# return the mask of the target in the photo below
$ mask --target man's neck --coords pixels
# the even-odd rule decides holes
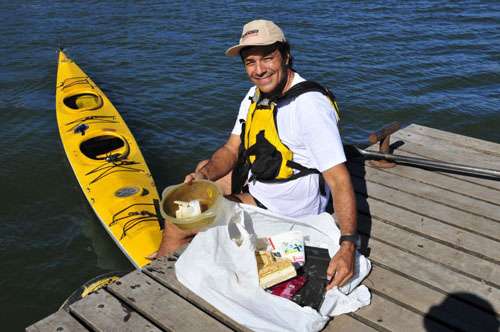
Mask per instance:
[[[287,81],[284,88],[283,89],[281,95],[283,95],[291,88],[295,73],[291,69],[287,69]]]
[[[260,99],[264,99],[265,98],[272,101],[277,99],[285,94],[291,87],[293,80],[294,76],[294,72],[290,69],[289,68],[285,69],[287,70],[286,74],[282,80],[274,90],[268,93],[261,93]]]

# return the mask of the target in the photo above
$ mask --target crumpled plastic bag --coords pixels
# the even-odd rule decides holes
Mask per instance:
[[[298,230],[304,233],[306,245],[328,248],[331,257],[339,248],[338,241],[341,234],[330,214],[325,213],[317,216],[309,216],[298,219],[284,217],[256,207],[225,201],[213,226],[199,233],[176,262],[176,274],[179,281],[192,291],[234,320],[254,331],[320,331],[332,316],[354,311],[370,303],[370,293],[367,287],[359,284],[369,273],[371,265],[368,259],[358,253],[356,254],[355,275],[345,286],[328,291],[319,312],[309,307],[302,307],[287,299],[270,294],[260,287],[254,251],[257,238],[270,236],[292,230]]]

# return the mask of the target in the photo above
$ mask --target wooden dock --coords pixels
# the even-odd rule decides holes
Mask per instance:
[[[373,263],[372,271],[364,283],[372,291],[372,304],[352,314],[339,316],[329,322],[325,331],[499,331],[500,289],[500,181],[433,171],[400,165],[391,169],[377,169],[366,163],[350,160],[349,165],[358,201],[359,231],[363,237],[363,251]],[[133,271],[115,283],[70,306],[70,313],[60,311],[28,327],[27,331],[212,331],[246,330],[181,285],[176,279],[174,271],[175,259],[162,258],[141,270]],[[392,135],[392,143],[400,142],[395,154],[427,158],[500,170],[500,145],[412,124]]]

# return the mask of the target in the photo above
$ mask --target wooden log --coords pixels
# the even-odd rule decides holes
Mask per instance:
[[[95,331],[140,331],[157,332],[161,331],[155,325],[148,321],[128,306],[120,301],[103,289],[91,294],[83,299],[74,303],[70,307],[71,313],[78,317]]]
[[[400,124],[397,122],[393,122],[374,132],[373,132],[369,135],[368,139],[370,143],[375,144],[380,141],[382,141],[388,136],[392,135],[392,134],[400,129]],[[386,153],[390,151],[384,151]]]
[[[73,317],[67,312],[62,310],[60,310],[26,328],[26,332],[62,332],[66,331],[85,332],[89,330],[82,325]]]
[[[134,309],[163,329],[174,331],[231,331],[231,329],[199,309],[184,299],[163,286],[140,271],[138,270],[127,275],[108,287],[109,291],[119,298]]]
[[[248,332],[251,330],[236,322],[224,314],[200,297],[192,292],[178,281],[175,274],[175,259],[171,258],[163,257],[160,259],[156,260],[143,269],[143,272],[147,274],[154,279],[175,293],[189,301],[208,314],[215,317],[226,325],[235,330]]]

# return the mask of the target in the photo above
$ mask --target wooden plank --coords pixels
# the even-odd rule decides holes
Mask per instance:
[[[44,332],[55,331],[59,332],[68,331],[77,331],[75,332],[84,331],[90,331],[83,326],[74,318],[67,312],[62,310],[60,310],[26,328],[26,332]]]
[[[435,159],[447,158],[442,161],[448,161],[456,163],[464,163],[469,165],[494,169],[498,169],[500,161],[499,145],[496,145],[496,151],[481,150],[459,144],[459,141],[456,142],[451,139],[447,140],[438,139],[429,135],[423,134],[420,132],[413,129],[416,127],[400,130],[394,134],[394,138],[397,138],[409,143],[408,145],[416,145],[427,148],[424,151],[435,151],[440,153],[434,155]]]
[[[374,264],[404,275],[429,287],[433,287],[442,292],[449,293],[466,294],[471,293],[483,301],[474,302],[474,305],[481,306],[486,310],[493,308],[494,312],[500,312],[500,289],[486,284],[451,270],[443,266],[386,244],[373,238],[368,242],[371,249],[370,258]],[[464,297],[464,301],[471,300]]]
[[[108,287],[109,291],[147,318],[163,329],[175,331],[231,331],[231,329],[192,305],[192,304],[163,286],[140,271],[133,271]]]
[[[184,298],[212,316],[217,317],[218,320],[223,322],[228,326],[235,330],[244,331],[250,331],[249,329],[231,319],[200,297],[192,292],[178,281],[175,274],[175,259],[164,257],[163,258],[156,260],[144,268],[143,272],[147,274],[163,285]]]
[[[121,302],[103,289],[98,291],[71,305],[70,308],[71,313],[78,317],[95,331],[109,331],[113,330],[120,331],[142,331],[157,332],[162,331],[155,326],[125,304]]]
[[[460,228],[493,240],[498,242],[500,238],[500,224],[489,219],[463,211],[413,195],[406,193],[405,192],[362,179],[353,176],[353,182],[356,192],[369,195],[370,196],[386,202],[390,202],[390,204],[445,223],[456,226]]]
[[[371,234],[371,237],[401,248],[407,251],[425,258],[434,262],[442,264],[455,270],[463,273],[480,281],[483,280],[496,287],[500,287],[500,265],[485,260],[456,249],[448,245],[437,242],[419,235],[382,222],[374,218],[370,218],[365,215],[358,216],[358,229],[365,234]]]
[[[454,328],[466,331],[492,331],[491,328],[496,320],[496,317],[464,302],[457,299],[453,294],[449,295],[424,286],[390,271],[374,265],[368,279],[364,282],[371,290],[381,293],[397,301],[413,308],[420,313],[426,313],[435,320],[442,322],[446,325]]]
[[[475,183],[467,182],[457,178],[443,175],[444,174],[438,172],[420,169],[415,167],[410,167],[399,165],[396,168],[380,169],[380,171],[385,173],[388,175],[395,175],[414,180],[422,184],[432,185],[432,186],[463,195],[467,197],[498,205],[500,208],[500,194],[498,190],[489,188]],[[369,162],[362,163],[362,161],[350,161],[348,164],[349,169],[354,172],[366,172],[365,168],[369,167]],[[398,151],[397,154],[405,156],[415,156],[403,151]]]
[[[423,234],[432,239],[455,247],[480,257],[493,259],[494,263],[500,261],[500,243],[469,232],[448,224],[440,222],[436,220],[405,209],[388,204],[383,201],[357,194],[357,206],[359,211],[377,218],[387,223],[391,223],[396,226],[419,234]]]
[[[449,332],[454,331],[433,320],[424,320],[424,318],[421,314],[410,310],[379,295],[372,293],[372,300],[371,305],[362,308],[356,312],[351,314],[356,319],[368,322],[375,326],[378,326],[382,329],[388,331],[438,331]]]
[[[406,143],[396,149],[395,154],[402,154],[402,152],[410,153],[414,156],[424,158],[444,161],[478,167],[486,168],[497,169],[500,164],[500,158],[482,153],[466,148],[458,146],[451,146],[445,142],[440,146],[435,139],[412,133],[408,133],[403,130],[396,132],[393,136],[393,142],[401,141]],[[493,189],[500,190],[500,181],[484,179],[471,176],[464,176],[443,172],[443,174],[466,181],[482,185]]]
[[[412,124],[404,129],[405,132],[421,135],[431,138],[437,141],[444,141],[439,143],[445,145],[456,145],[474,150],[484,154],[489,154],[500,157],[500,144],[484,140],[458,134],[416,124]]]
[[[431,185],[420,182],[419,179],[410,179],[400,176],[396,173],[389,173],[371,167],[367,167],[362,170],[356,167],[351,167],[351,174],[363,179],[385,186],[387,186],[397,190],[442,204],[452,208],[461,210],[480,217],[486,217],[496,222],[500,223],[500,205],[487,202],[480,200],[472,199],[467,196]],[[434,174],[434,178],[444,178],[439,174]],[[463,191],[467,191],[467,186],[463,185]],[[500,197],[500,191],[494,196]]]
[[[341,315],[332,319],[322,331],[323,332],[364,332],[377,331],[377,330],[368,325],[365,324],[355,319],[348,315]]]

